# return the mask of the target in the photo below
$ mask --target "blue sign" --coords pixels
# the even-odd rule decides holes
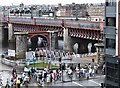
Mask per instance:
[[[36,59],[35,54],[35,52],[33,51],[29,51],[31,52],[26,52],[26,59]]]
[[[38,60],[34,59],[26,59],[25,62],[36,62]]]

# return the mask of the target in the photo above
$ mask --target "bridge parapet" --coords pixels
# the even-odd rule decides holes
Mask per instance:
[[[45,24],[52,25],[61,26],[62,22],[62,20],[55,20],[43,19],[36,19],[36,23],[37,25],[42,24],[47,25]]]
[[[100,23],[99,22],[95,22],[85,21],[66,21],[65,24],[67,26],[77,27],[84,28],[91,28],[100,29]]]
[[[36,18],[33,19],[24,17],[11,17],[7,20],[11,23],[21,24],[25,24],[40,25],[44,25],[49,26],[47,25],[54,26],[61,26],[62,28],[63,20],[59,19],[50,19]],[[103,22],[88,21],[78,20],[80,21],[68,20],[64,20],[64,26],[66,27],[81,28],[90,28],[98,30],[102,30],[103,28],[102,29],[103,25]],[[6,21],[7,22],[5,19],[1,19],[2,22]]]
[[[27,24],[25,23],[29,24],[27,23],[31,24],[34,24],[33,20],[29,18],[25,18],[17,17],[11,17],[10,19],[9,17],[9,22],[14,23],[22,23]]]

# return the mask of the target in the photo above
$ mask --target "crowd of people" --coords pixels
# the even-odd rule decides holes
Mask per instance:
[[[28,84],[29,80],[30,82],[28,73],[26,73],[20,76],[20,74],[17,74],[16,68],[13,68],[12,71],[12,77],[9,77],[6,79],[5,88],[12,88],[10,87],[15,88],[20,88],[22,84],[23,85],[28,86]],[[1,74],[0,73],[1,86],[4,86],[2,82],[3,79]]]
[[[99,68],[98,64],[95,63],[93,59],[92,63],[88,63],[83,66],[82,65],[81,67],[79,62],[75,67],[73,64],[66,64],[68,65],[62,64],[62,66],[60,66],[60,68],[52,70],[51,70],[49,66],[45,68],[42,70],[37,70],[32,68],[30,71],[30,73],[29,73],[33,79],[34,78],[38,83],[42,84],[46,84],[45,83],[49,84],[53,82],[55,82],[59,80],[60,81],[62,81],[62,76],[65,72],[67,75],[67,76],[72,77],[73,74],[76,74],[76,77],[80,78],[84,78],[83,77],[87,79],[89,79],[91,77],[96,76],[97,73],[98,75],[98,66]]]
[[[30,82],[31,78],[35,80],[37,80],[35,81],[41,84],[50,84],[54,82],[55,84],[58,80],[61,81],[62,81],[63,78],[61,77],[65,77],[62,75],[66,73],[68,77],[72,77],[73,75],[74,74],[75,74],[77,78],[83,78],[83,77],[87,79],[89,79],[91,77],[96,76],[94,75],[98,74],[98,69],[99,65],[95,63],[94,59],[93,58],[91,63],[88,63],[84,65],[82,65],[79,63],[76,65],[72,63],[70,64],[60,64],[59,68],[57,68],[53,70],[49,67],[51,66],[49,66],[41,70],[38,70],[34,68],[30,68],[24,67],[28,69],[29,70],[24,71],[21,75],[17,75],[17,72],[15,68],[13,68],[12,73],[12,77],[11,79],[7,79],[5,88],[10,88],[10,86],[14,86],[18,88],[22,87],[20,86],[24,86],[28,87],[28,85]],[[103,69],[104,71],[105,67],[103,64]],[[0,79],[0,82],[1,80],[3,79]],[[1,78],[3,77],[0,77]]]
[[[34,70],[36,69],[32,70],[31,71],[31,75],[37,82],[41,84],[44,83],[50,84],[51,83],[54,81],[54,82],[60,78],[61,74],[60,75],[61,71],[60,73],[61,70],[60,69],[54,70],[50,70],[49,66],[45,68],[43,69],[45,70]]]

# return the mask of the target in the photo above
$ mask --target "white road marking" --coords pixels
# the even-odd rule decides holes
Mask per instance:
[[[73,83],[80,86],[84,88],[87,88],[82,85],[82,84],[75,82],[71,82]]]
[[[96,82],[92,80],[89,80],[89,81],[94,83],[100,86],[101,86],[101,84]]]

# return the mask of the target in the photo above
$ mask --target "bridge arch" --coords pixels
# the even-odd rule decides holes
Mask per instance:
[[[32,37],[39,36],[44,37],[47,41],[49,44],[49,35],[41,34],[33,34],[31,35],[30,35],[28,39],[31,39]]]
[[[49,35],[41,34],[31,34],[33,35],[29,35],[28,40],[28,44],[30,49],[31,47],[34,51],[36,48],[44,47],[48,47],[49,43]]]

